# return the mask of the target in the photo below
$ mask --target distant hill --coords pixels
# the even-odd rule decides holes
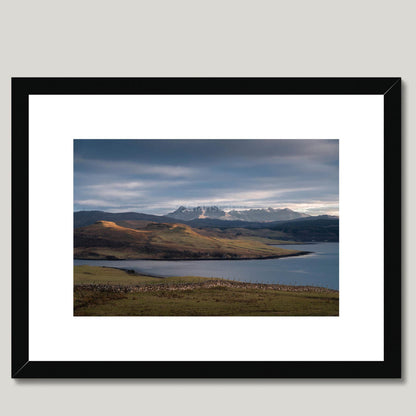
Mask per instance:
[[[333,220],[338,221],[339,219],[339,217],[337,216],[325,215],[320,215],[316,216],[311,216],[293,219],[294,220],[290,220],[290,222],[308,221],[327,220]]]
[[[74,213],[74,228],[82,227],[93,224],[98,221],[112,221],[114,222],[128,220],[148,221],[169,223],[173,223],[178,222],[171,218],[167,217],[147,214],[134,212],[115,213],[111,213],[102,211],[79,211]]]
[[[112,213],[101,211],[79,211],[74,213],[74,228],[90,225],[102,220],[107,221],[112,221],[118,224],[123,221],[148,221],[168,223],[182,223],[187,224],[193,227],[234,227],[257,226],[261,227],[263,223],[251,223],[243,221],[228,221],[216,219],[197,219],[188,221],[167,217],[134,212],[116,213]]]
[[[141,223],[141,229],[126,228],[110,221],[101,220],[91,225],[74,229],[74,257],[85,259],[213,259],[272,258],[303,254],[304,252],[282,249],[251,240],[221,238],[202,235],[189,226],[182,224],[156,223],[157,222]]]
[[[277,221],[271,222],[261,222],[237,221],[228,221],[217,219],[196,219],[188,221],[183,222],[193,227],[202,228],[220,228],[224,229],[229,228],[244,228],[255,229],[259,228],[266,229],[264,228],[272,229],[274,226],[289,223],[310,221],[311,223],[317,221],[324,220],[328,220],[338,222],[339,218],[336,216],[321,215],[323,216],[311,216],[302,218],[298,218],[290,220]]]
[[[314,241],[318,241],[339,242],[339,220],[336,216],[335,218],[319,218],[312,220],[308,218],[302,221],[300,220],[295,220],[287,222],[277,223],[273,224],[269,229],[282,232],[290,238],[296,241],[303,241],[307,242]]]
[[[310,217],[307,214],[296,212],[287,208],[281,209],[276,209],[272,208],[262,209],[235,210],[227,211],[222,210],[216,206],[187,208],[181,205],[176,211],[166,214],[166,216],[177,219],[187,221],[198,219],[216,219],[228,221],[268,222],[279,221],[284,221],[299,218]]]

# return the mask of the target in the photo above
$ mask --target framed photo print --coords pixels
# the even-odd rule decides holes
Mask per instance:
[[[12,233],[12,378],[64,377],[163,378],[401,378],[401,78],[13,78],[12,83]]]

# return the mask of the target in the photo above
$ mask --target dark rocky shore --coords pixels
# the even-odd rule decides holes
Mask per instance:
[[[275,259],[308,255],[314,253],[310,251],[299,251],[295,253],[265,256],[259,257],[228,257],[224,256],[220,257],[186,257],[156,258],[137,258],[110,256],[95,256],[92,258],[90,257],[74,256],[74,260],[106,260],[110,261],[129,260],[135,260],[168,261],[166,262],[173,261],[205,261],[232,260],[256,260]]]
[[[308,286],[297,286],[273,284],[269,284],[249,283],[215,279],[203,282],[191,283],[166,283],[134,285],[91,284],[78,284],[74,286],[74,291],[85,290],[90,290],[103,292],[124,293],[146,292],[167,291],[183,291],[204,288],[214,288],[218,287],[229,288],[257,289],[270,290],[285,292],[300,292],[323,293],[337,293],[339,291],[322,287]]]

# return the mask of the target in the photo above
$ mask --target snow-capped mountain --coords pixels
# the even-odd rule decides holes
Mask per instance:
[[[227,212],[215,206],[203,207],[200,206],[192,208],[188,208],[181,206],[175,211],[167,214],[166,216],[177,219],[187,221],[195,219],[203,219],[205,218],[227,220],[235,220],[257,222],[264,222],[283,221],[306,217],[310,217],[307,214],[296,212],[287,208],[281,209],[277,209],[271,208],[263,209],[231,210]]]
[[[207,207],[202,207],[200,206],[192,208],[188,208],[181,206],[175,211],[167,214],[166,216],[182,220],[188,220],[208,218],[214,218],[219,219],[225,217],[226,213],[222,210],[215,206]]]
[[[229,219],[246,221],[261,222],[283,221],[290,220],[305,217],[309,217],[309,215],[302,213],[296,212],[287,208],[280,209],[269,208],[265,209],[260,209],[238,210],[232,210],[227,213],[231,218]]]

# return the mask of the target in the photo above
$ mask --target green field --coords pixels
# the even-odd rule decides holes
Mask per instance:
[[[158,278],[135,274],[131,272],[117,269],[91,266],[74,266],[74,316],[81,316],[338,316],[339,312],[338,292],[322,288],[242,283],[227,280],[198,277],[180,277]]]

